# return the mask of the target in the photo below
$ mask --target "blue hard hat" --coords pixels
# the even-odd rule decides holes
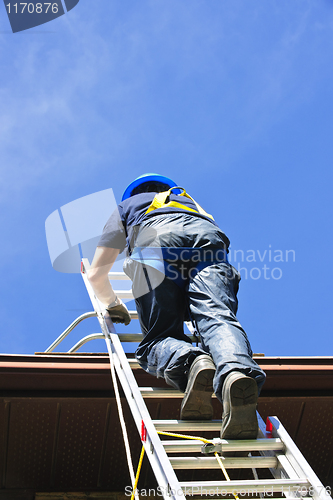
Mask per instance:
[[[155,173],[149,173],[141,175],[137,178],[131,183],[128,185],[124,192],[122,197],[122,201],[123,201],[130,197],[133,190],[140,185],[146,183],[150,181],[153,182],[157,182],[161,183],[166,184],[171,188],[177,186],[177,184],[169,178]]]

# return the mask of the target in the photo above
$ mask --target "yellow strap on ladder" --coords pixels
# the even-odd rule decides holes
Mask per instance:
[[[207,213],[191,196],[186,193],[185,189],[179,186],[176,186],[171,188],[167,191],[156,194],[151,204],[146,212],[146,214],[154,210],[167,207],[180,208],[184,210],[199,213],[214,220],[213,216]],[[197,210],[190,208],[187,206],[177,202],[173,201],[166,203],[167,198],[169,197],[173,189],[181,189],[182,193],[178,196],[183,196],[188,198],[192,200],[195,205]]]
[[[167,436],[172,437],[182,438],[192,440],[198,440],[204,443],[212,443],[212,441],[201,437],[173,433],[161,431],[157,431],[158,434]],[[135,481],[131,498],[131,500],[134,500],[134,498],[140,474],[143,459],[145,450],[144,446],[142,446],[139,462],[136,475]],[[223,473],[225,477],[226,481],[230,481],[230,478],[224,466],[221,458],[217,452],[214,452],[214,455],[218,462]],[[239,500],[237,493],[233,491],[232,494],[236,500]]]

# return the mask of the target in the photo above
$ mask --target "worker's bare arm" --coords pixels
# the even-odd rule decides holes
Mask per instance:
[[[90,269],[88,272],[88,278],[98,298],[106,307],[115,301],[116,297],[109,280],[108,274],[119,253],[120,250],[106,247],[97,247],[95,253]]]

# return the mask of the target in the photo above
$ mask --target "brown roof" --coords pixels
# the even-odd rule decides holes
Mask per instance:
[[[97,353],[73,355],[64,354],[36,355],[0,355],[0,466],[1,476],[0,499],[24,498],[33,499],[35,492],[60,491],[124,491],[125,486],[130,484],[107,355]],[[257,361],[267,374],[267,380],[259,400],[259,412],[264,419],[269,415],[277,415],[320,478],[324,486],[333,485],[333,439],[331,429],[333,421],[333,357],[258,357]],[[147,399],[147,405],[153,418],[178,418],[181,399]],[[125,400],[123,400],[124,410],[133,451],[133,460],[136,465],[140,449],[140,440]],[[152,377],[139,368],[133,367],[139,386],[165,387],[164,381]],[[154,478],[146,462],[141,477],[141,488],[154,484]],[[221,418],[221,404],[214,400],[215,418]],[[209,479],[210,472],[205,470],[205,478]]]

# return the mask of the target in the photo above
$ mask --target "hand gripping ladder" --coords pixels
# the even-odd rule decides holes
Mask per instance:
[[[215,432],[219,435],[221,420],[205,421],[158,420],[152,420],[143,399],[150,398],[182,398],[183,394],[176,390],[146,387],[139,388],[130,366],[136,364],[136,360],[128,360],[124,352],[121,341],[141,341],[142,335],[136,334],[117,334],[114,325],[96,297],[84,271],[90,267],[87,259],[83,259],[81,269],[82,276],[95,311],[79,317],[45,352],[51,352],[80,320],[86,317],[97,316],[103,333],[89,335],[76,344],[69,352],[74,352],[89,340],[100,338],[105,339],[110,359],[111,372],[113,376],[116,398],[120,399],[115,374],[117,374],[132,414],[145,451],[156,478],[160,492],[166,500],[184,500],[190,497],[203,498],[224,498],[228,495],[232,495],[236,498],[270,497],[279,498],[299,498],[321,500],[330,498],[328,493],[282,425],[276,417],[268,417],[266,426],[258,413],[259,431],[257,440],[223,440],[217,437],[204,443],[200,438],[194,439],[161,440],[158,432],[182,434],[190,433],[200,437],[204,431]],[[175,470],[182,469],[217,469],[221,467],[225,469],[251,469],[254,479],[238,480],[231,480],[226,473],[226,481],[221,473],[221,481],[182,481],[178,480]],[[135,485],[134,474],[126,428],[121,409],[118,404],[130,474],[133,488]],[[109,276],[110,280],[127,280],[127,276],[121,272],[110,272]],[[131,290],[115,290],[116,295],[122,298],[132,298]],[[269,479],[259,479],[257,469],[269,469]],[[228,457],[228,452],[241,452],[249,455]],[[133,320],[138,318],[137,311],[129,311]],[[196,333],[191,324],[187,324],[192,334]],[[214,454],[221,455],[217,460]]]

